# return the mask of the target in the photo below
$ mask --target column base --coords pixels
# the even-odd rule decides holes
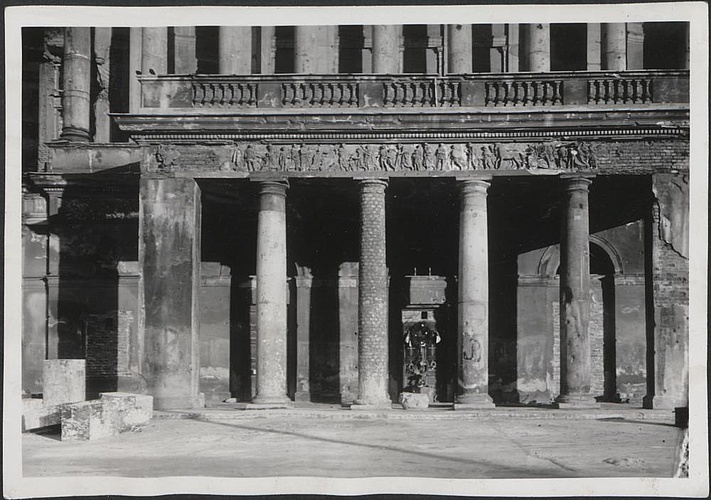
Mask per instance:
[[[310,392],[301,391],[297,391],[294,395],[294,401],[297,402],[309,402],[311,401],[311,397]]]
[[[392,404],[390,401],[386,402],[373,404],[369,403],[360,403],[356,401],[350,407],[351,410],[360,411],[373,411],[392,410]]]
[[[479,409],[496,408],[490,395],[486,394],[467,394],[465,395],[460,395],[455,398],[454,410],[474,410]]]
[[[253,398],[251,402],[246,405],[245,409],[268,409],[289,408],[293,406],[293,403],[286,395],[282,396],[262,396],[258,395]]]
[[[70,142],[90,142],[91,138],[88,130],[83,129],[75,127],[64,127],[60,135],[60,139],[69,141]]]
[[[580,395],[562,395],[557,397],[553,404],[555,408],[562,409],[595,409],[601,407],[600,403],[597,402],[593,396],[586,394]]]
[[[656,395],[652,397],[645,396],[643,402],[643,407],[649,409],[673,409],[680,407],[687,406],[688,403],[672,396],[662,396]]]

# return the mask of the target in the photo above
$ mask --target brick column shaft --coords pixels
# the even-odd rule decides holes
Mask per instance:
[[[253,400],[253,404],[280,405],[290,403],[287,394],[287,321],[286,248],[286,192],[288,185],[284,182],[272,182],[262,182],[259,203],[257,246],[257,394]]]
[[[487,191],[490,184],[487,180],[469,180],[461,182],[460,203],[459,257],[458,292],[458,385],[454,408],[481,407],[494,407],[493,402],[488,393],[488,355],[489,323],[488,315],[489,303],[488,274]]]
[[[372,72],[391,74],[399,72],[400,42],[400,26],[394,25],[376,25],[372,27]]]
[[[448,72],[457,74],[462,73],[472,73],[472,26],[469,24],[461,25],[459,24],[447,25],[448,35]]]
[[[91,58],[91,28],[85,27],[64,28],[63,89],[62,101],[63,111],[63,126],[61,138],[77,142],[88,142],[90,138],[90,115],[91,111],[90,98]]]
[[[592,181],[584,177],[564,178],[565,188],[562,222],[560,272],[560,313],[561,391],[557,400],[561,405],[580,406],[595,405],[595,400],[591,392],[591,344],[588,331],[590,315],[590,292],[589,219],[588,188]]]
[[[220,74],[250,74],[252,67],[252,27],[221,26],[219,29],[219,45],[218,49],[219,63],[219,70]]]
[[[360,180],[361,219],[360,224],[360,240],[358,336],[358,396],[355,405],[390,407],[390,400],[388,392],[388,296],[386,254],[385,189],[388,182],[378,179]]]

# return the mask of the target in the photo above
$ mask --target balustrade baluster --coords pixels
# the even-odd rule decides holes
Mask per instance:
[[[556,79],[553,83],[554,87],[553,92],[554,90],[554,99],[553,103],[554,105],[563,103],[563,86],[562,81]]]

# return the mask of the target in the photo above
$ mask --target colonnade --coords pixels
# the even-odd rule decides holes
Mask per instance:
[[[199,278],[200,195],[196,182],[190,179],[144,179],[141,190],[142,217],[140,250],[143,273],[147,356],[145,361],[158,406],[192,406],[197,399],[197,289]],[[457,178],[459,193],[459,256],[457,322],[457,381],[455,409],[494,407],[488,392],[489,305],[487,194],[492,178]],[[257,232],[257,289],[256,293],[257,361],[257,392],[252,402],[257,407],[282,407],[291,404],[287,394],[287,291],[286,214],[288,181],[260,181]],[[388,273],[386,263],[386,200],[387,179],[356,179],[360,194],[360,246],[358,292],[358,393],[352,409],[389,408],[388,329]],[[561,407],[595,405],[591,390],[591,351],[588,330],[590,302],[588,187],[592,180],[580,175],[563,178],[561,242],[561,393],[557,401]],[[158,249],[170,247],[169,253]],[[181,224],[173,223],[176,216]]]
[[[63,81],[63,127],[60,138],[70,141],[86,142],[91,140],[91,101],[92,27],[72,27],[65,30]],[[139,70],[143,75],[172,73],[189,74],[197,71],[195,27],[173,27],[173,56],[169,62],[169,32],[167,27],[130,28],[130,75]],[[641,43],[643,36],[641,23],[612,23],[608,24],[588,24],[588,69],[616,70],[641,69]],[[255,68],[253,61],[253,28],[229,26],[218,28],[218,65],[220,74],[246,74],[274,72],[273,54],[269,51],[274,47],[275,31],[273,27],[261,27],[261,68]],[[294,37],[294,69],[296,73],[329,74],[338,73],[338,26],[296,26]],[[519,71],[546,72],[551,70],[550,41],[550,24],[535,24],[507,25],[509,53],[517,46],[517,54],[511,56],[511,63],[502,71]],[[402,72],[402,25],[374,25],[372,29],[372,73],[393,74]],[[464,25],[447,25],[445,34],[448,73],[472,73],[473,63],[472,24]],[[131,78],[129,92],[132,111],[137,109],[140,91],[136,78]]]

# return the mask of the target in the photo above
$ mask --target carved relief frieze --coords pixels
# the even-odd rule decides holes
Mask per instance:
[[[229,162],[224,162],[219,169],[223,171],[263,172],[329,172],[333,171],[352,172],[382,171],[389,172],[496,170],[543,169],[556,170],[592,170],[597,168],[595,152],[591,144],[583,142],[512,143],[508,144],[456,143],[425,143],[376,144],[272,144],[250,143],[235,145]],[[168,164],[167,155],[163,164]]]
[[[502,170],[587,171],[597,169],[596,145],[586,142],[494,143],[464,142],[352,143],[331,144],[291,143],[268,143],[252,141],[199,149],[194,146],[163,144],[152,147],[145,167],[148,172],[165,173],[198,171],[213,172],[239,172],[245,175],[258,172],[301,172],[305,173],[366,172],[428,172]]]

